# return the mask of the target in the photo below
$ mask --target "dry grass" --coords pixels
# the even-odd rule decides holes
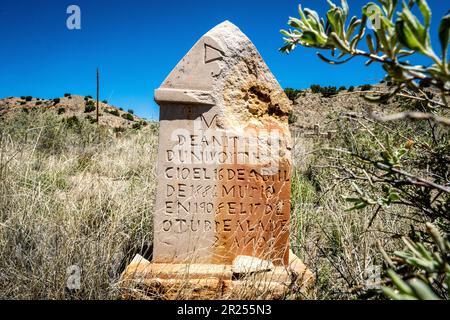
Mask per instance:
[[[298,160],[295,165],[292,184],[291,243],[294,251],[314,273],[316,277],[316,285],[308,293],[305,298],[310,299],[381,299],[380,289],[385,262],[379,250],[379,246],[389,253],[402,248],[400,236],[408,233],[411,224],[415,224],[413,220],[414,213],[403,207],[393,207],[377,212],[373,206],[365,209],[348,211],[351,206],[344,198],[352,195],[353,189],[350,181],[338,179],[332,174],[339,170],[334,167],[336,160],[324,157],[323,149],[339,147],[334,139],[297,137],[294,152],[294,159]]]
[[[70,128],[52,117],[41,115],[22,116],[2,125],[0,132],[0,298],[39,299],[99,299],[118,297],[118,291],[114,284],[117,280],[122,267],[135,253],[142,252],[151,243],[152,231],[151,216],[155,184],[155,148],[157,144],[154,128],[149,126],[138,132],[130,132],[118,140],[105,131],[98,131],[94,125],[82,122],[81,127]],[[69,290],[65,287],[70,279],[71,265],[81,268],[81,290]]]
[[[138,253],[146,257],[152,240],[152,207],[154,202],[157,129],[153,124],[139,131],[129,131],[120,138],[85,121],[71,127],[50,116],[19,113],[18,118],[2,123],[0,136],[0,298],[29,299],[115,299],[121,296],[116,284],[123,267]],[[377,296],[377,291],[368,285],[373,268],[382,266],[382,259],[376,246],[377,240],[389,250],[397,246],[396,234],[404,233],[409,224],[392,211],[388,214],[381,213],[369,227],[373,214],[371,210],[345,212],[348,205],[341,196],[349,193],[349,183],[345,181],[338,182],[330,176],[328,171],[317,166],[324,159],[311,151],[333,142],[322,139],[311,140],[300,137],[295,140],[294,156],[295,164],[292,188],[292,207],[291,240],[292,248],[316,275],[316,286],[306,294],[294,292],[286,298],[329,299],[351,299]],[[81,290],[68,290],[67,285],[73,277],[71,265],[81,269]]]

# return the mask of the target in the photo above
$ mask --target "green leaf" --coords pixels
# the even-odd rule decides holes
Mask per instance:
[[[442,58],[444,62],[447,61],[446,57],[449,44],[450,28],[450,14],[449,14],[442,18],[439,29],[439,37],[442,49]]]
[[[301,18],[303,23],[305,24],[305,26],[310,28],[311,27],[302,9],[301,5],[299,5],[299,14]]]
[[[337,48],[343,52],[348,52],[349,50],[344,42],[342,42],[342,41],[336,33],[332,32],[330,36],[333,43]]]
[[[302,28],[304,25],[300,20],[296,18],[290,17],[289,20],[288,24],[292,27],[295,28]]]
[[[418,279],[412,279],[410,282],[410,286],[411,286],[415,294],[419,299],[424,300],[440,300],[439,298],[426,283]]]
[[[388,297],[393,300],[418,300],[412,296],[401,294],[397,292],[392,289],[387,287],[383,287],[382,290],[384,294]]]
[[[345,19],[347,17],[349,12],[349,8],[348,4],[346,0],[341,0],[341,4],[343,12],[343,13]]]
[[[425,247],[422,243],[416,243],[417,248],[420,252],[423,257],[428,260],[431,261],[433,260],[433,256],[432,255]]]
[[[348,202],[356,203],[361,202],[361,198],[355,198],[347,197],[344,199]]]
[[[424,260],[425,259],[413,258],[408,258],[407,261],[407,263],[420,269],[426,270],[427,272],[431,272],[430,273],[435,271],[435,265],[433,262]]]
[[[421,12],[424,17],[425,24],[427,29],[429,28],[431,21],[431,17],[432,15],[431,10],[426,0],[417,0],[418,5]]]
[[[380,41],[379,37],[377,33],[374,33],[375,38],[375,42],[376,48],[375,47],[376,52],[379,52],[380,50]]]
[[[346,36],[347,40],[349,40],[358,26],[359,25],[361,24],[361,20],[356,17],[353,17],[350,21],[349,26],[347,30]]]
[[[369,33],[366,38],[366,40],[368,48],[371,53],[375,53],[375,50],[373,42],[372,37]]]
[[[330,9],[327,13],[327,17],[329,24],[330,22],[331,30],[334,31],[337,35],[341,35],[342,34],[342,30],[340,30],[340,23],[339,25],[340,16],[341,14],[339,9],[337,8],[333,8],[335,9]]]
[[[361,39],[358,35],[356,36],[351,40],[350,45],[350,50],[353,51],[354,51],[359,42],[360,42]]]
[[[331,0],[327,0],[327,1],[331,8],[334,8],[332,9],[336,8],[336,6]]]
[[[427,230],[428,232],[432,237],[435,243],[443,254],[447,253],[447,247],[444,239],[437,228],[433,224],[429,223],[426,223]]]
[[[368,204],[365,202],[361,202],[359,203],[354,206],[350,208],[345,210],[346,212],[350,212],[351,211],[364,209]]]
[[[398,150],[397,153],[398,158],[400,159],[407,153],[407,149],[403,148],[402,148]]]
[[[316,11],[305,8],[304,11],[305,14],[312,27],[319,31],[321,26],[321,24],[319,16],[317,12]]]
[[[409,295],[413,295],[415,293],[414,292],[407,283],[403,281],[397,273],[392,270],[388,270],[387,273],[388,275],[392,280],[394,284],[399,290],[401,293]]]
[[[421,27],[421,23],[420,22],[417,18],[411,11],[405,3],[403,5],[403,10],[400,15],[401,15],[401,18],[415,31],[419,31]]]
[[[411,239],[404,237],[402,237],[402,240],[406,245],[412,254],[413,254],[417,257],[419,257],[421,256],[420,252],[416,249],[415,244]]]
[[[400,200],[400,197],[398,193],[390,193],[389,196],[389,200],[393,202],[396,201]]]
[[[400,15],[402,20],[404,20],[406,24],[407,25],[414,35],[425,49],[429,49],[427,47],[429,44],[428,27],[424,27],[420,22],[416,16],[412,13],[408,7],[408,6],[404,5],[402,13]]]
[[[411,50],[417,51],[423,53],[425,53],[425,49],[420,42],[416,35],[402,19],[398,19],[396,23],[396,32],[400,43],[404,46]]]
[[[283,29],[279,31],[281,32],[280,33],[284,35],[286,37],[291,37],[291,34],[287,31]]]
[[[401,251],[394,251],[394,255],[404,260],[406,260],[410,258],[411,258],[411,254],[409,253],[408,253]]]
[[[391,19],[392,19],[394,13],[398,3],[398,0],[391,0],[390,3],[391,5],[389,14],[388,18]]]
[[[321,48],[324,44],[321,40],[321,39],[317,33],[317,32],[310,30],[305,30],[302,35],[301,37],[301,41],[311,46],[317,47]]]

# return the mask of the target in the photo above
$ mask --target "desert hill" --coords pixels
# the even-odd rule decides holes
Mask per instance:
[[[95,102],[91,96],[84,96],[65,94],[64,97],[52,99],[42,99],[29,96],[15,97],[11,97],[0,99],[0,120],[16,115],[21,112],[26,113],[35,112],[52,113],[63,119],[69,119],[75,117],[79,119],[86,119],[95,123],[96,113]],[[121,108],[110,105],[104,101],[99,103],[99,122],[101,126],[118,129],[137,128],[148,123],[147,121],[135,115],[133,110],[126,111]]]
[[[301,131],[308,132],[318,125],[322,128],[334,129],[331,120],[341,115],[368,115],[372,112],[381,113],[390,113],[403,111],[406,109],[411,109],[411,103],[415,104],[412,108],[423,112],[420,100],[415,101],[399,96],[394,97],[385,103],[373,103],[366,100],[363,96],[377,92],[387,93],[392,89],[387,82],[373,85],[364,85],[346,88],[312,86],[310,88],[302,90],[286,89],[285,91],[294,103],[292,114],[289,121],[292,129],[296,131]],[[440,94],[438,91],[431,88],[424,89],[430,97],[437,101],[441,101]]]

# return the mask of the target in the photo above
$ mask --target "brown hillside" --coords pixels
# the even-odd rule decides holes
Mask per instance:
[[[407,109],[411,109],[411,100],[406,99],[399,96],[393,98],[384,104],[373,103],[366,100],[364,96],[373,92],[387,92],[391,89],[385,84],[377,84],[372,86],[368,91],[362,91],[362,87],[355,87],[353,93],[348,90],[339,91],[336,95],[326,97],[319,93],[312,93],[311,89],[306,89],[301,92],[295,101],[293,111],[296,119],[291,125],[292,130],[308,132],[315,129],[313,127],[318,125],[321,129],[334,129],[331,120],[342,114],[351,114],[368,115],[371,111],[379,113],[390,113],[399,112],[407,106]],[[437,101],[441,101],[440,97],[438,92],[431,89],[425,89]]]
[[[50,100],[35,98],[15,97],[0,99],[0,119],[5,119],[19,112],[23,112],[27,113],[32,112],[53,113],[63,119],[75,116],[81,119],[85,118],[89,120],[94,121],[96,117],[95,107],[87,108],[88,105],[95,106],[95,101],[89,97],[74,95],[66,97],[58,98]],[[142,118],[121,110],[117,107],[101,102],[99,103],[100,111],[99,123],[103,126],[113,128],[131,128],[134,124],[146,122]]]

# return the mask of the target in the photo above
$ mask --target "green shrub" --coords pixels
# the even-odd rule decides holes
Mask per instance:
[[[123,127],[117,127],[113,128],[113,131],[116,133],[120,133],[125,132],[125,128]]]
[[[26,101],[22,101],[21,100],[20,105],[25,105],[26,103]]]
[[[142,124],[139,122],[135,122],[137,123],[133,123],[132,128],[136,130],[138,130],[142,128]]]
[[[102,101],[102,103],[107,104],[108,104],[108,99],[107,101],[106,99]]]
[[[38,105],[42,105],[42,101],[37,101],[36,103],[37,107]]]
[[[295,113],[291,110],[288,115],[288,122],[289,124],[293,124],[297,122],[297,115],[295,115]]]
[[[96,107],[91,105],[86,105],[85,108],[84,112],[86,113],[90,113],[96,110]]]
[[[26,100],[26,96],[21,96],[20,99],[25,100]]]
[[[59,104],[60,102],[60,98],[55,98],[52,100],[54,104]]]
[[[350,86],[348,89],[349,92],[353,92],[355,88],[353,87],[355,86]]]
[[[69,117],[65,119],[64,118],[64,122],[68,125],[67,126],[71,128],[76,127],[80,127],[81,124],[77,116],[74,115],[74,116]]]
[[[299,90],[291,88],[286,88],[284,91],[287,96],[290,100],[294,102],[302,92],[302,90]]]
[[[87,115],[86,118],[90,123],[95,123],[97,122],[96,118],[92,117],[91,115]]]
[[[71,97],[71,94],[70,93],[66,93],[65,92],[64,97]]]
[[[95,111],[96,109],[95,103],[91,100],[89,100],[88,102],[87,100],[85,107],[85,111],[83,112],[88,113]]]
[[[36,148],[40,153],[57,155],[61,153],[66,147],[64,142],[65,138],[63,134],[61,134],[62,127],[58,121],[51,115],[45,119],[48,121],[42,128],[42,130],[40,133],[38,142]]]
[[[112,109],[114,110],[106,110],[106,112],[112,115],[119,117],[120,115],[119,111],[116,109]]]
[[[328,98],[337,94],[338,92],[336,87],[334,86],[328,86],[326,87],[322,87],[320,90],[322,96]]]
[[[134,118],[132,114],[128,113],[124,113],[123,115],[122,113],[122,118],[126,120],[133,121],[134,121]]]
[[[25,99],[27,102],[32,101],[33,97],[31,96],[26,96]]]
[[[311,88],[312,93],[320,93],[321,91],[321,86],[316,84],[314,84],[310,86],[310,90]]]
[[[119,109],[120,111],[124,111],[124,110],[121,106]]]
[[[134,114],[134,110],[132,109],[128,109],[128,113],[133,114]]]
[[[340,86],[342,87],[339,87],[338,91],[343,91],[347,90],[345,86]]]
[[[66,109],[65,111],[65,108],[61,107],[62,108],[59,108],[57,112],[59,115],[65,113]]]
[[[368,84],[364,84],[366,85],[362,85],[360,88],[361,91],[368,91],[372,89],[372,85]]]
[[[29,113],[29,109],[27,108],[22,108],[22,112],[27,113]]]

